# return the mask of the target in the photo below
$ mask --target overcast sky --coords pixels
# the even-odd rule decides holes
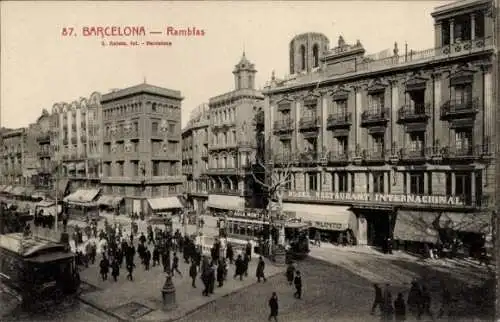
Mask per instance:
[[[44,107],[50,111],[54,103],[74,100],[83,97],[87,97],[94,91],[106,93],[113,88],[122,88],[142,83],[145,77],[148,83],[181,91],[185,98],[182,105],[182,124],[186,124],[191,110],[211,97],[230,91],[234,88],[232,71],[245,49],[247,58],[257,66],[257,86],[262,87],[274,69],[278,78],[288,72],[289,61],[288,44],[294,35],[311,31],[320,32],[329,37],[331,45],[335,45],[340,34],[348,44],[359,39],[369,54],[392,48],[395,40],[402,51],[406,40],[410,49],[418,50],[433,47],[434,36],[431,12],[437,6],[447,3],[443,1],[384,1],[278,2],[140,2],[47,2],[11,1],[0,2],[1,10],[1,126],[20,127],[34,122]],[[145,26],[147,31],[165,30],[167,26],[182,27],[194,27],[205,30],[205,37],[173,37],[150,35],[141,40],[169,40],[173,44],[169,47],[101,47],[101,38],[81,36],[81,27],[92,26]],[[61,37],[61,29],[65,27],[75,27],[76,37]],[[109,40],[123,40],[119,36]]]

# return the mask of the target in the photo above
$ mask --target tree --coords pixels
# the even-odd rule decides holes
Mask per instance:
[[[257,157],[256,160],[257,170],[252,173],[254,181],[263,188],[264,195],[267,200],[267,215],[271,220],[271,224],[276,228],[273,219],[283,220],[282,208],[283,202],[283,192],[289,182],[290,184],[292,177],[292,170],[294,159],[289,151],[276,154],[272,153],[272,149],[271,140],[269,139],[263,150],[264,154]],[[284,246],[284,225],[281,223],[279,231],[278,246]],[[260,142],[264,142],[264,136],[261,132]]]

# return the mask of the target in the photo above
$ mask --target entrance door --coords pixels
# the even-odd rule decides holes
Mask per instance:
[[[389,221],[389,211],[371,210],[371,211],[363,213],[367,221],[368,231],[368,245],[375,246],[383,246],[387,237],[389,236],[389,233],[392,228]]]

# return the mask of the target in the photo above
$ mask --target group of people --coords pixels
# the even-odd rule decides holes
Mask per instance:
[[[406,302],[403,293],[399,292],[393,303],[389,284],[386,284],[384,290],[377,284],[374,283],[375,299],[371,309],[371,314],[374,314],[378,307],[384,320],[390,320],[394,317],[395,321],[402,321],[406,320],[407,312],[419,320],[425,317],[432,319],[435,317],[431,311],[431,295],[426,285],[422,284],[415,280],[411,284]],[[442,296],[441,307],[437,316],[439,318],[449,314],[449,307],[451,300],[451,295],[447,287],[443,287],[442,292]]]

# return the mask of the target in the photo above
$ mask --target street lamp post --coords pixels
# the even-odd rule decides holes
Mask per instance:
[[[167,265],[166,266],[166,279],[162,289],[163,307],[164,310],[171,310],[177,307],[176,300],[176,292],[175,287],[172,280],[171,267],[171,262],[170,253],[172,245],[172,219],[168,217],[165,221],[165,238],[164,242],[165,246],[165,252]]]

